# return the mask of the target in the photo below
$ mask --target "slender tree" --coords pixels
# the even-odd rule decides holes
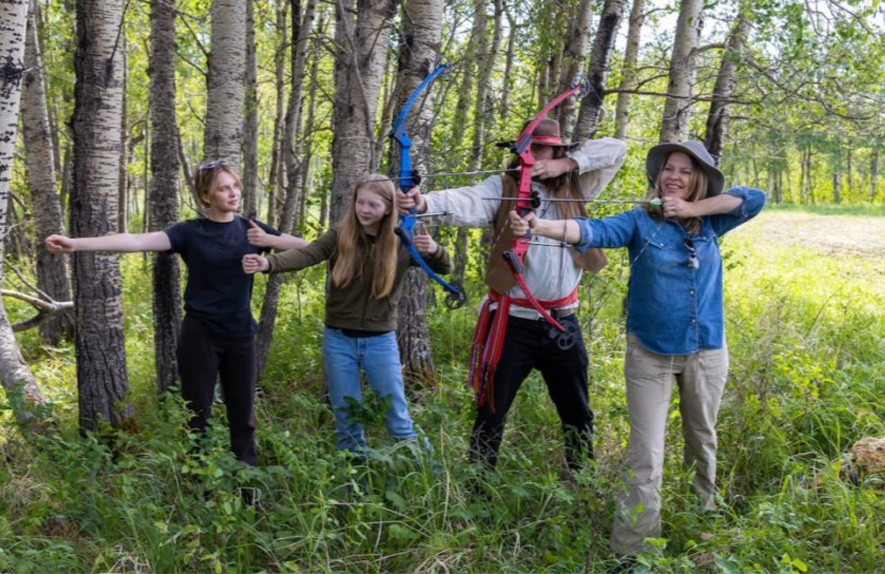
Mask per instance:
[[[77,48],[74,61],[76,76],[74,113],[71,124],[74,140],[74,159],[70,215],[72,236],[78,237],[103,235],[117,231],[120,156],[122,143],[121,120],[123,101],[123,50],[120,42],[123,11],[123,0],[77,0]],[[126,403],[128,384],[123,333],[120,268],[117,256],[98,252],[77,252],[72,256],[75,298],[77,377],[79,396],[79,420],[81,430],[96,430],[100,424],[108,422],[115,426],[125,426],[132,420],[132,407]]]
[[[165,0],[151,0],[151,38],[149,103],[151,127],[150,163],[152,176],[149,197],[149,231],[158,231],[178,221],[179,161],[179,132],[175,112],[176,92],[175,69],[175,38],[176,26],[174,5]],[[179,328],[181,321],[180,273],[178,256],[170,253],[154,253],[152,270],[154,345],[158,392],[165,393],[177,379],[177,361],[176,352]]]
[[[639,46],[645,19],[645,0],[633,0],[629,22],[628,32],[622,67],[622,78],[618,88],[618,94],[615,118],[616,125],[615,130],[615,137],[622,140],[626,140],[631,100],[630,90],[635,87],[636,69],[639,53]]]
[[[295,228],[296,218],[296,211],[300,203],[300,196],[302,180],[301,173],[306,167],[302,161],[301,146],[301,114],[304,80],[311,27],[314,16],[316,4],[315,0],[308,0],[302,14],[301,0],[292,0],[290,10],[292,21],[293,50],[291,52],[291,88],[285,123],[285,134],[283,146],[286,181],[285,197],[279,223],[279,230],[285,233],[292,233]],[[272,274],[268,280],[259,320],[256,343],[257,365],[259,377],[266,367],[271,345],[280,296],[285,276],[281,274]]]
[[[62,233],[64,228],[61,203],[57,191],[56,152],[52,138],[46,98],[45,77],[39,43],[33,2],[28,21],[24,65],[27,70],[22,87],[21,116],[25,164],[30,187],[36,231],[38,240],[55,233]],[[40,240],[37,245],[37,287],[55,301],[71,301],[71,292],[66,258],[48,253]],[[41,323],[40,328],[41,335],[54,346],[64,336],[73,336],[73,313],[63,312]]]
[[[407,98],[434,67],[439,57],[443,16],[443,0],[410,0],[403,5],[402,16],[403,27],[399,44],[397,81],[393,99],[396,111],[403,106]],[[427,382],[433,382],[433,365],[425,305],[427,284],[427,276],[421,269],[413,268],[408,272],[402,296],[398,304],[399,321],[397,335],[405,380]],[[428,173],[430,158],[430,131],[434,121],[433,103],[436,90],[431,86],[414,105],[407,120],[408,134],[413,142],[412,167],[420,173]],[[390,163],[395,173],[399,168],[399,146],[391,145]]]
[[[560,83],[560,92],[567,90],[570,86],[573,78],[583,70],[587,55],[590,36],[594,2],[590,0],[579,0],[578,9],[574,19],[569,19],[567,25],[567,31],[564,38],[562,59],[563,73]],[[576,107],[574,101],[570,99],[560,105],[557,111],[563,137],[570,139],[573,132],[576,119]]]
[[[593,137],[597,130],[602,108],[606,76],[613,50],[615,37],[621,20],[624,6],[626,0],[605,0],[599,21],[587,70],[587,77],[589,84],[589,92],[582,101],[581,107],[575,130],[576,139],[585,139]]]
[[[751,7],[749,2],[743,2],[739,8],[738,13],[728,37],[714,88],[706,125],[705,146],[718,164],[721,158],[729,120],[728,103],[734,92],[737,79],[737,69],[750,28]]]
[[[692,107],[692,95],[696,74],[696,63],[704,4],[703,0],[681,0],[669,70],[669,81],[661,126],[660,142],[671,142],[687,140],[689,132],[689,123]]]
[[[356,182],[361,175],[369,171],[377,171],[380,162],[376,154],[374,119],[385,66],[391,21],[397,5],[396,0],[336,0],[336,14],[335,93],[332,124],[333,129],[332,162],[333,175],[330,219],[337,223]]]
[[[22,65],[25,46],[28,11],[28,1],[0,0],[0,225],[4,238],[8,231],[6,226],[10,184],[12,173],[21,91],[21,81],[25,71]],[[14,336],[3,302],[0,297],[0,381],[9,396],[16,396],[15,391],[19,391],[28,403],[41,404],[45,402],[34,377],[24,361]],[[16,418],[26,420],[31,418],[29,412],[13,400]],[[2,258],[2,244],[0,244],[0,262]]]
[[[245,107],[243,115],[243,157],[242,174],[243,212],[246,217],[253,217],[257,215],[258,175],[258,151],[259,139],[257,65],[256,42],[254,8],[254,0],[246,0],[246,27],[245,94]]]

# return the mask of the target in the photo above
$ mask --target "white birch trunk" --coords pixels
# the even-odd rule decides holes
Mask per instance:
[[[397,0],[336,0],[336,50],[335,73],[336,93],[334,98],[332,159],[333,175],[330,218],[333,223],[337,222],[344,211],[355,184],[361,175],[378,169],[379,159],[375,154],[376,111],[387,54],[390,24]]]
[[[24,70],[22,66],[26,39],[26,28],[29,4],[27,0],[0,0],[0,222],[4,238],[8,230],[6,226],[9,192],[15,148],[18,117],[21,92],[21,82]],[[0,299],[0,381],[9,396],[18,396],[14,391],[20,391],[22,398],[33,404],[42,404],[44,400],[33,375],[26,364],[17,345],[2,299]],[[15,408],[15,415],[20,420],[28,420],[30,416],[26,409]],[[0,260],[2,260],[2,241],[0,241]],[[21,407],[13,401],[14,407]]]
[[[242,122],[245,98],[246,34],[246,0],[213,0],[211,10],[211,50],[208,58],[207,101],[203,156],[205,160],[225,160],[239,173],[242,135]]]
[[[689,125],[692,107],[692,97],[696,74],[696,57],[702,21],[703,0],[682,0],[677,25],[670,65],[668,87],[661,127],[660,142],[675,142],[689,139]]]

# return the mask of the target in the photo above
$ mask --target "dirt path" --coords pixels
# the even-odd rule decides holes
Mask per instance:
[[[872,217],[825,215],[771,210],[763,212],[755,219],[736,231],[762,234],[767,242],[774,244],[795,245],[816,250],[827,256],[837,256],[849,254],[857,255],[874,260],[885,260],[885,217]]]

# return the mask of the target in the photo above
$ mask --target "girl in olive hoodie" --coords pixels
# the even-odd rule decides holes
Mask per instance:
[[[398,219],[394,209],[395,192],[394,183],[380,175],[372,174],[363,178],[356,186],[349,206],[338,225],[307,246],[264,257],[255,253],[243,256],[243,270],[250,275],[259,271],[274,273],[299,270],[328,260],[332,280],[327,282],[323,352],[329,395],[336,421],[338,447],[364,457],[366,443],[363,428],[356,415],[361,404],[360,371],[364,372],[369,385],[388,405],[385,414],[385,422],[390,435],[397,440],[414,440],[417,436],[406,404],[401,366],[396,338],[397,307],[408,266],[415,264],[394,231]],[[415,246],[435,272],[444,274],[453,271],[452,262],[445,250],[425,232],[414,236]]]

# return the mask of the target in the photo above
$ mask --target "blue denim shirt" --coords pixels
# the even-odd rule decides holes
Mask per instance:
[[[669,220],[656,221],[641,207],[604,219],[576,218],[581,228],[581,242],[575,246],[581,253],[593,247],[628,247],[631,271],[628,287],[627,331],[634,334],[645,349],[663,355],[686,355],[705,349],[721,348],[724,344],[723,269],[718,240],[725,233],[757,215],[766,203],[766,194],[760,190],[739,186],[724,192],[744,200],[732,213],[702,217],[700,233],[690,235],[678,224]],[[691,257],[690,246],[696,251],[696,261]]]

